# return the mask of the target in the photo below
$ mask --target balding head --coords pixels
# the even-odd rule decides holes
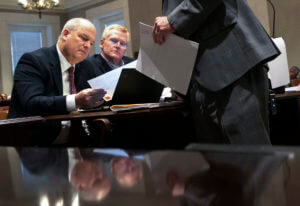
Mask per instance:
[[[58,46],[63,55],[67,59],[70,64],[75,64],[80,62],[84,60],[88,56],[91,47],[94,43],[96,38],[96,29],[92,22],[87,19],[81,18],[73,18],[66,22],[63,28],[60,36],[58,40]]]

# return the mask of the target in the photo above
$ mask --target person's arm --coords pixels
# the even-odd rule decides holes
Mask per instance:
[[[14,85],[16,92],[17,97],[21,105],[19,105],[25,113],[26,116],[30,116],[39,115],[43,116],[48,115],[64,114],[68,113],[66,102],[66,96],[58,95],[58,89],[56,83],[55,76],[50,73],[55,73],[48,68],[45,68],[45,65],[38,59],[40,57],[30,54],[23,55],[18,64],[14,76]],[[88,89],[88,90],[77,93],[75,97],[76,105],[77,108],[87,108],[94,107],[98,106],[103,103],[102,98],[105,94],[105,90],[94,90]]]
[[[26,114],[26,116],[41,115],[47,115],[62,114],[67,113],[66,106],[66,96],[57,96],[57,90],[54,78],[46,68],[40,62],[36,56],[29,54],[24,54],[21,58],[16,68],[14,76],[14,88],[16,91],[17,98],[18,98],[21,105],[19,105]]]
[[[67,111],[70,112],[74,111],[78,109],[87,109],[97,107],[103,104],[104,102],[103,98],[106,93],[103,89],[93,89],[89,88],[81,91],[76,94],[68,95],[66,97],[66,103]]]
[[[103,104],[104,102],[103,98],[107,92],[102,89],[89,89],[91,88],[83,90],[75,95],[75,98],[76,108],[80,108],[85,109],[97,107]]]
[[[161,44],[164,42],[167,35],[176,31],[179,35],[185,38],[189,37],[204,23],[207,18],[223,1],[221,0],[184,0],[171,12],[165,16],[160,17],[156,17],[154,24],[153,33],[153,38],[155,42]]]
[[[169,22],[179,35],[186,38],[190,37],[193,33],[198,30],[201,25],[206,21],[209,16],[223,1],[223,0],[184,0],[169,14],[167,16]]]

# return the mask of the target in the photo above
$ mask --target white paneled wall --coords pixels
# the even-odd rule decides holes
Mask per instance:
[[[37,14],[33,14],[11,13],[0,13],[0,47],[1,45],[0,52],[0,91],[9,94],[11,93],[13,81],[11,61],[10,41],[9,28],[9,24],[26,24],[51,25],[52,27],[52,34],[53,44],[57,41],[58,36],[60,32],[60,18],[57,16],[43,15],[41,20],[39,19]]]

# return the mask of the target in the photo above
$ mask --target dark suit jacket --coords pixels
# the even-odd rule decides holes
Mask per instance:
[[[14,83],[8,117],[9,118],[25,117],[38,115],[40,116],[62,114],[68,113],[66,106],[66,96],[63,96],[62,81],[62,77],[60,63],[55,44],[52,47],[39,49],[30,53],[26,53],[22,56],[17,65],[14,76]],[[50,123],[28,127],[25,135],[32,137],[33,144],[48,144],[52,143],[60,132],[61,124],[59,121]],[[80,70],[80,66],[78,66],[75,71]]]
[[[256,65],[260,63],[264,63],[274,58],[279,55],[279,51],[270,38],[247,4],[245,0],[163,0],[163,15],[167,16],[170,23],[175,29],[177,34],[187,39],[199,42],[199,49],[194,71],[194,76],[200,85],[211,91],[217,91],[227,86],[239,78]]]
[[[112,70],[112,69],[107,63],[105,59],[100,54],[96,54],[94,55],[89,57],[84,61],[80,63],[80,68],[81,68],[80,72],[79,70],[77,71],[82,73],[76,75],[76,70],[75,73],[76,83],[76,88],[80,90],[91,87],[90,86],[87,82],[88,80],[103,74]],[[125,56],[123,56],[122,60],[123,60],[125,64],[129,63],[135,60],[135,59]],[[90,72],[85,72],[88,70]]]

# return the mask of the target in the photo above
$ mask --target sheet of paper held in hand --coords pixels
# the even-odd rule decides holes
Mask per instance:
[[[88,80],[88,82],[93,89],[103,89],[107,92],[103,99],[107,101],[111,100],[112,98],[119,79],[122,69],[127,68],[136,68],[136,65],[137,61],[134,61],[130,63],[122,66],[118,68],[106,73],[92,79]]]
[[[178,36],[171,34],[167,37],[165,42],[161,45],[155,44],[152,35],[152,26],[147,25],[140,22],[140,49],[136,67],[138,71],[159,82],[166,86],[170,87],[174,90],[180,93],[186,95],[194,66],[197,54],[199,44],[190,40],[186,40]]]

